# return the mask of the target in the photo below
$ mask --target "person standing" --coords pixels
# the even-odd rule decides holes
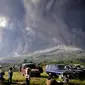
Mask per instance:
[[[54,76],[52,76],[51,72],[50,74],[49,72],[48,77],[46,81],[46,85],[57,85],[57,81],[56,81]]]
[[[3,80],[4,78],[3,77],[5,73],[4,72],[2,69],[1,65],[0,67],[0,80],[4,81]]]
[[[67,85],[69,84],[69,75],[64,75],[63,78],[63,82]]]
[[[12,83],[12,79],[13,73],[12,67],[10,67],[8,73],[8,81],[9,85]]]
[[[25,73],[26,81],[26,85],[30,85],[30,82],[31,70],[28,66],[26,69],[26,75]]]
[[[4,77],[2,77],[6,74],[5,73],[2,69],[2,66],[0,66],[0,85],[2,85],[2,81],[4,81]]]

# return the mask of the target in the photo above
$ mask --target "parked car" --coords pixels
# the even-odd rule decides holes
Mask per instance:
[[[72,72],[71,67],[63,64],[52,64],[50,65],[46,65],[46,72],[47,74],[51,73],[52,75],[57,76],[65,74],[67,74],[71,75]]]
[[[80,67],[78,64],[78,66],[72,65],[58,64],[52,64],[50,65],[46,65],[46,73],[49,74],[50,73],[54,76],[65,75],[69,75],[70,78],[76,78],[80,77],[81,79],[82,75],[84,78],[85,73],[85,69]]]
[[[73,64],[71,68],[73,76],[73,78],[85,78],[85,69],[83,65],[77,64]]]
[[[21,67],[20,68],[21,73],[24,75],[25,75],[25,71],[27,67],[31,68],[31,76],[40,76],[40,72],[41,74],[43,72],[43,68],[39,66],[36,66],[35,63],[23,63]]]

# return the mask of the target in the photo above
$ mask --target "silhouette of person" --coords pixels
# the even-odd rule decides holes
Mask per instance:
[[[13,74],[12,67],[10,67],[8,73],[8,81],[9,85],[12,83],[12,78]]]

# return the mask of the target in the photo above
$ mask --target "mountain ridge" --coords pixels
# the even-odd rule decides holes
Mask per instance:
[[[17,63],[18,62],[23,62],[24,59],[27,59],[28,61],[32,60],[30,61],[37,61],[41,62],[45,60],[47,61],[48,60],[56,60],[54,59],[58,60],[62,59],[63,60],[67,60],[65,59],[69,60],[77,58],[83,58],[85,55],[85,51],[81,50],[83,49],[76,48],[69,46],[57,46],[59,47],[55,47],[53,48],[47,49],[40,51],[35,52],[25,55],[20,55],[12,57],[8,57],[0,58],[0,62],[9,62],[7,63],[13,62],[13,61]],[[65,47],[66,49],[67,50],[64,49]]]

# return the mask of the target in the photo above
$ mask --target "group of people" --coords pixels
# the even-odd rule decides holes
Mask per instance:
[[[30,68],[26,68],[25,72],[26,70],[25,74],[26,72],[25,76],[26,80],[26,85],[30,85],[30,82],[31,70]],[[8,71],[8,85],[11,85],[12,82],[13,70],[11,66]],[[2,85],[2,81],[4,81],[4,77],[5,73],[2,69],[1,65],[0,68],[0,85]]]
[[[26,71],[25,74],[26,81],[26,85],[30,85],[30,79],[31,73],[31,69],[27,67],[25,71]],[[11,85],[12,81],[13,72],[13,68],[11,66],[8,71],[8,85]],[[0,65],[0,85],[2,85],[2,83],[5,79],[4,78],[5,73]]]
[[[69,83],[69,75],[63,75],[62,77],[63,81],[62,82],[58,81],[57,82],[54,75],[53,77],[51,73],[49,73],[48,76],[46,83],[46,85],[65,85],[63,84],[68,85]]]
[[[49,73],[46,81],[46,85],[65,85],[63,84],[68,85],[69,83],[69,75],[64,75],[62,76],[63,82],[56,81],[55,77],[51,74],[53,73]],[[26,72],[25,76],[26,80],[26,85],[30,85],[30,81],[31,73],[31,69],[30,68],[26,68]]]
[[[63,85],[63,81],[61,84],[59,84],[59,82],[55,80],[54,75],[53,77],[51,73],[49,73],[49,74],[46,81],[46,85],[59,85]],[[26,85],[30,85],[30,80],[31,74],[31,70],[28,66],[25,71]],[[8,73],[8,85],[11,85],[12,81],[13,72],[12,67],[10,67]],[[0,67],[0,85],[2,85],[1,82],[4,81],[4,77],[3,77],[5,74],[3,70],[2,71],[2,67]],[[68,84],[69,82],[69,76],[68,75],[64,75],[63,78],[64,83]]]

